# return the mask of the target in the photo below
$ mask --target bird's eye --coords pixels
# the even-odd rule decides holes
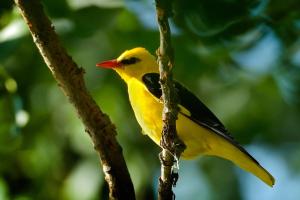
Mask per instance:
[[[120,62],[120,63],[124,65],[127,65],[134,64],[140,61],[140,59],[135,57],[130,57],[132,58],[124,59]]]

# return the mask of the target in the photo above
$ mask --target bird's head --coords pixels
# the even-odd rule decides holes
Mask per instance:
[[[157,65],[155,57],[148,52],[145,48],[138,47],[130,50],[127,50],[120,55],[117,59],[110,60],[102,62],[96,64],[96,66],[104,68],[109,68],[114,70],[127,82],[130,78],[134,78],[141,79],[144,74],[149,73],[157,73],[159,72],[158,65]]]

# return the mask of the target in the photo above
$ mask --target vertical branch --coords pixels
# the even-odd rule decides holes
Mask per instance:
[[[156,4],[157,21],[159,26],[160,36],[160,46],[157,51],[159,68],[160,74],[160,81],[162,92],[162,98],[164,106],[162,115],[163,123],[163,128],[161,142],[161,146],[163,149],[160,155],[161,163],[161,176],[159,181],[158,198],[161,200],[168,200],[173,199],[174,195],[172,189],[175,180],[172,172],[172,168],[174,161],[174,155],[178,160],[185,147],[182,141],[178,138],[176,130],[176,123],[178,111],[176,91],[175,90],[172,79],[172,69],[174,65],[174,61],[173,50],[171,44],[171,35],[168,20],[172,13],[171,9],[171,5],[172,1],[166,0],[155,0]]]
[[[60,43],[58,38],[50,21],[45,14],[39,0],[15,0],[16,5],[19,7],[21,13],[29,28],[33,38],[34,42],[38,48],[44,60],[58,84],[61,88],[71,104],[75,107],[79,117],[83,123],[87,132],[91,138],[94,144],[95,150],[99,153],[103,168],[106,180],[109,186],[110,194],[110,199],[118,200],[122,199],[135,200],[134,188],[122,153],[122,149],[116,140],[116,131],[108,116],[103,113],[87,91],[83,77],[84,72],[83,69],[78,67],[77,65],[67,53]]]

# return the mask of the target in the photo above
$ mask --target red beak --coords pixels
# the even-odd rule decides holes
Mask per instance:
[[[120,65],[115,58],[114,60],[110,60],[101,62],[96,64],[97,67],[110,68],[116,68],[120,66]]]

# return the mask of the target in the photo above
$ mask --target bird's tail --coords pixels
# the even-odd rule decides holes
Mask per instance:
[[[213,145],[208,152],[205,153],[208,155],[212,155],[224,158],[229,160],[240,167],[241,168],[253,174],[264,182],[268,185],[272,187],[274,185],[275,181],[275,180],[272,175],[257,162],[248,152],[239,145],[236,143],[229,141],[226,140],[226,139],[219,136],[215,136],[219,138],[217,139],[216,139],[214,143],[210,143]]]

